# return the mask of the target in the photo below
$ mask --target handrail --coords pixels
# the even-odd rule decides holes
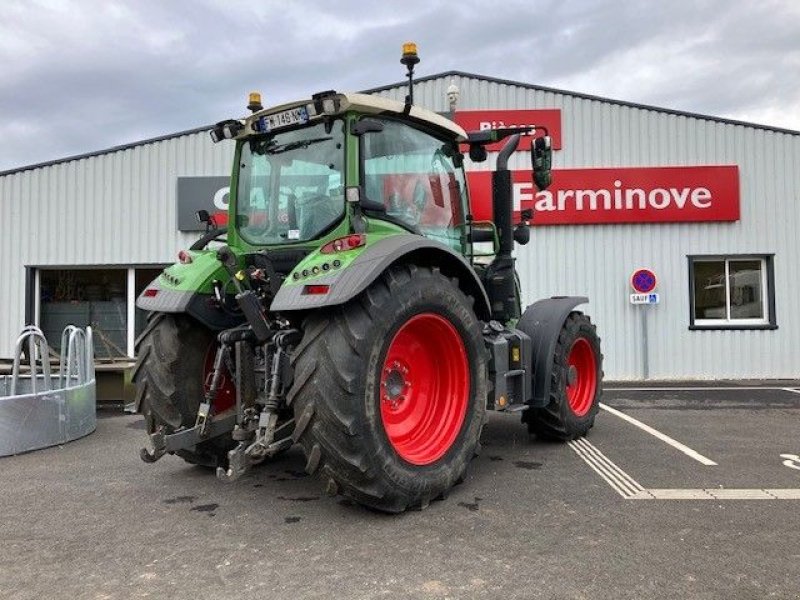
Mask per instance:
[[[16,342],[12,371],[10,394],[12,396],[16,395],[16,390],[20,376],[19,372],[23,345],[26,340],[28,341],[28,361],[30,369],[31,389],[33,394],[37,394],[37,376],[36,353],[38,349],[42,370],[43,382],[45,391],[52,390],[51,374],[49,356],[49,346],[43,333],[37,326],[29,325],[24,327]]]
[[[95,378],[93,335],[91,327],[87,326],[85,331],[72,325],[68,325],[62,333],[62,339],[59,366],[59,385],[63,390],[72,387],[73,380],[77,379],[76,386],[84,385]]]

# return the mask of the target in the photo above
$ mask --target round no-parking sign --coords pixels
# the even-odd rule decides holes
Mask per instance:
[[[631,286],[636,293],[643,294],[647,294],[653,291],[657,285],[657,278],[654,272],[651,269],[641,268],[634,271],[630,279]]]

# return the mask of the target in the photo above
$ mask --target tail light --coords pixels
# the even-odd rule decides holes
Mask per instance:
[[[192,263],[193,260],[191,255],[186,251],[185,250],[181,250],[178,254],[178,261],[182,264],[188,264]]]
[[[366,234],[352,234],[341,238],[338,238],[324,245],[319,251],[323,254],[329,254],[351,250],[366,245]]]
[[[310,285],[305,285],[302,294],[305,295],[324,295],[328,293],[330,286],[322,284],[314,284]]]

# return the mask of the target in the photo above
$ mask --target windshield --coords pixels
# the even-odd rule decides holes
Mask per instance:
[[[246,141],[241,152],[236,209],[238,229],[243,239],[255,245],[272,245],[306,241],[316,238],[337,224],[344,215],[344,121],[336,120],[330,125],[321,124],[259,137]]]

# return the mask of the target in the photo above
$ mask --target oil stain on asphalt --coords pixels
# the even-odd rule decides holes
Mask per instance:
[[[220,505],[216,503],[211,503],[209,504],[199,505],[191,508],[192,511],[203,512],[208,513],[211,518],[216,515],[215,511]]]
[[[542,463],[538,462],[526,461],[516,461],[513,463],[515,467],[527,470],[536,470],[542,468]]]
[[[458,502],[458,506],[465,508],[472,512],[477,512],[479,509],[479,504],[482,499],[481,497],[474,497],[474,503],[462,502]]]
[[[192,496],[187,495],[183,496],[176,496],[178,497],[163,500],[163,503],[167,504],[192,503],[197,500],[197,496]]]
[[[321,499],[316,496],[304,496],[290,497],[278,496],[277,499],[286,501],[299,502],[308,502],[313,501]]]

